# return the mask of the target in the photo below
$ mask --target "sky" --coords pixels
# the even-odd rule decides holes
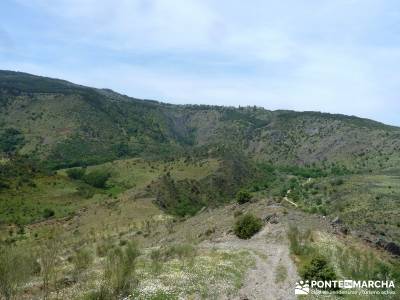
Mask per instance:
[[[301,111],[318,111],[361,116],[400,126],[400,1],[396,0],[206,0],[0,0],[0,69],[15,70],[68,80],[72,82],[99,88],[108,88],[133,97],[179,104],[191,103],[236,106],[256,105],[271,109],[289,109]]]

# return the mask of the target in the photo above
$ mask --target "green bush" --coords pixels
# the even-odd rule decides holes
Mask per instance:
[[[53,217],[55,214],[54,210],[49,208],[46,208],[43,210],[43,214],[42,214],[45,219],[47,219]]]
[[[322,256],[316,254],[308,263],[304,265],[300,271],[300,273],[303,279],[308,280],[327,281],[336,280],[337,276],[333,268],[329,264],[327,260]]]
[[[24,143],[24,137],[20,131],[16,129],[12,128],[6,128],[0,135],[0,152],[5,152],[3,153],[11,154],[17,151]]]
[[[138,281],[135,275],[136,264],[136,260],[140,253],[137,247],[136,243],[131,242],[124,248],[120,247],[116,248],[110,250],[107,256],[106,267],[104,273],[104,284],[107,289],[116,297],[127,296],[137,284]]]
[[[250,201],[251,199],[251,195],[248,191],[244,190],[240,190],[236,195],[236,199],[239,204],[243,204]]]
[[[234,232],[239,238],[244,239],[248,239],[250,238],[262,228],[262,220],[251,214],[247,214],[240,217],[239,217],[235,224],[234,228]]]
[[[107,181],[110,177],[111,176],[109,172],[100,170],[95,170],[87,174],[83,177],[83,180],[88,184],[94,187],[99,188],[104,188],[106,187],[106,183]]]
[[[74,168],[72,169],[68,169],[66,172],[69,178],[76,180],[79,180],[83,178],[85,174],[86,170],[87,169],[81,168]]]

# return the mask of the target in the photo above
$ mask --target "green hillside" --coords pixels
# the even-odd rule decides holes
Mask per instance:
[[[357,117],[315,112],[271,111],[257,107],[228,107],[197,105],[175,105],[133,98],[105,89],[90,88],[55,79],[8,71],[0,71],[0,298],[10,295],[17,299],[123,299],[215,299],[231,299],[244,289],[247,294],[257,290],[281,291],[275,297],[289,299],[298,275],[309,274],[315,261],[324,265],[334,278],[362,278],[368,272],[368,279],[398,279],[400,242],[400,128]],[[237,232],[245,232],[246,241],[236,236]],[[10,262],[23,261],[16,270]],[[254,282],[261,285],[254,289]]]
[[[400,129],[369,120],[352,117],[311,112],[271,111],[254,107],[238,108],[207,106],[180,106],[135,99],[106,90],[92,89],[62,81],[20,73],[0,71],[0,96],[1,144],[7,143],[10,138],[10,129],[16,134],[18,152],[46,161],[48,165],[54,168],[98,163],[124,157],[168,157],[192,153],[207,153],[211,150],[216,151],[222,146],[241,151],[251,158],[283,164],[320,164],[324,162],[339,162],[353,169],[380,169],[397,166],[400,147]]]

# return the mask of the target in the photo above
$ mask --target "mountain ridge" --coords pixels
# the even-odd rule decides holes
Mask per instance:
[[[160,105],[180,107],[193,107],[197,108],[201,107],[210,108],[218,108],[241,109],[240,104],[238,107],[234,106],[215,105],[203,104],[175,104],[154,99],[138,98],[123,94],[109,88],[98,88],[86,86],[62,79],[32,74],[24,72],[8,70],[0,70],[0,88],[12,87],[15,82],[25,78],[28,79],[44,80],[48,82],[58,82],[60,86],[64,85],[70,87],[74,87],[84,89],[95,90],[100,93],[104,92],[108,94],[112,94],[121,98],[146,102]],[[380,125],[384,125],[392,128],[400,130],[400,126],[392,125],[388,124],[368,118],[362,117],[355,115],[348,115],[341,113],[334,113],[308,110],[302,111],[286,109],[281,109],[271,110],[264,107],[254,106],[244,106],[247,107],[255,107],[269,112],[280,113],[293,113],[316,114],[321,114],[325,116],[329,116],[339,118],[355,118],[361,120],[359,121],[373,122]],[[28,92],[35,92],[35,89],[30,89],[26,86],[23,87],[26,89],[21,91]],[[8,85],[11,81],[13,85]],[[50,93],[55,91],[49,91]]]
[[[367,165],[385,168],[392,166],[397,157],[394,152],[400,149],[400,144],[397,139],[400,135],[400,128],[364,118],[335,114],[305,111],[277,110],[273,111],[258,107],[234,107],[199,105],[178,105],[129,97],[108,89],[100,89],[87,87],[62,80],[11,71],[0,71],[0,104],[2,108],[0,129],[14,128],[24,136],[25,142],[18,151],[49,162],[56,168],[70,166],[98,163],[124,157],[132,157],[144,155],[153,156],[183,155],[224,146],[236,149],[257,160],[272,161],[282,164],[319,164],[325,161],[341,163],[356,168],[362,168],[362,162],[356,156],[382,157]]]

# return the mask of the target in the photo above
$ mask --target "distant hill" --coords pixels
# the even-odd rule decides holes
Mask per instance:
[[[400,128],[386,125],[371,120],[354,117],[313,112],[271,111],[256,107],[239,108],[201,105],[174,105],[128,97],[106,89],[98,89],[86,87],[61,80],[8,71],[0,71],[0,149],[5,157],[12,152],[29,155],[48,163],[51,167],[56,168],[100,163],[123,157],[164,157],[184,155],[207,155],[228,149],[239,151],[253,159],[285,165],[325,164],[339,163],[355,170],[384,169],[395,167],[399,163],[400,137]]]

